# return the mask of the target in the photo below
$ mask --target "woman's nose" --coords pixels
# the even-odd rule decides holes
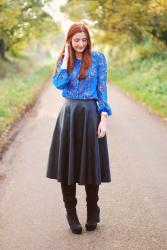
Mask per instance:
[[[83,42],[79,42],[79,46],[82,47],[83,46]]]

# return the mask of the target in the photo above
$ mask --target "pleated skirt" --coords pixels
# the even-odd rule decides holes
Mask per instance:
[[[77,183],[80,185],[92,184],[99,185],[103,182],[111,182],[110,167],[107,140],[107,135],[101,138],[98,138],[97,133],[98,127],[100,120],[100,114],[98,113],[96,100],[92,99],[85,100],[77,99],[70,99],[64,98],[64,102],[58,115],[53,133],[49,152],[46,177],[53,179],[57,179],[57,181],[71,185]]]

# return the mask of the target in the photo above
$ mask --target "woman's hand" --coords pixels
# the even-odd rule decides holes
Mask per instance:
[[[101,120],[98,126],[98,138],[101,138],[105,136],[106,132],[107,122],[107,118],[101,118]]]
[[[68,60],[69,54],[69,48],[70,44],[67,42],[66,41],[65,45],[64,58]]]

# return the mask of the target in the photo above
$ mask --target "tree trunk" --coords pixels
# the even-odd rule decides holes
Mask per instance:
[[[4,41],[1,37],[0,39],[0,59],[5,60],[5,46]]]

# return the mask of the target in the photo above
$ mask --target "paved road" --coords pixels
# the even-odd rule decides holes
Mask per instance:
[[[163,121],[153,115],[144,107],[136,103],[128,96],[112,85],[108,87],[108,98],[113,110],[113,117],[108,120],[108,143],[110,156],[112,183],[101,184],[99,193],[100,199],[99,204],[101,208],[101,222],[95,232],[87,232],[84,228],[83,235],[75,235],[71,233],[66,220],[64,205],[62,199],[60,185],[57,181],[46,178],[46,166],[51,138],[55,122],[63,100],[59,91],[50,83],[44,90],[31,114],[21,123],[20,131],[1,162],[0,172],[2,176],[0,187],[0,250],[69,250],[73,249],[120,250],[167,250],[167,127]],[[77,186],[78,203],[77,207],[80,220],[84,226],[86,218],[85,195],[84,186]]]

